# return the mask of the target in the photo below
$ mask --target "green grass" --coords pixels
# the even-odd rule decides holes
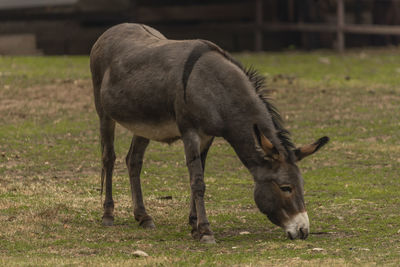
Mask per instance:
[[[38,57],[34,56],[30,57],[0,57],[0,86],[3,87],[14,86],[23,87],[46,83],[51,83],[57,81],[69,81],[75,79],[90,79],[90,73],[88,69],[88,57],[78,56],[72,56],[64,57],[54,56]]]
[[[107,265],[120,266],[153,265],[161,266],[230,265],[260,266],[273,265],[315,266],[326,265],[388,265],[397,266],[400,262],[400,185],[399,180],[400,158],[400,91],[400,49],[351,51],[342,56],[327,51],[250,54],[234,55],[247,65],[252,65],[268,77],[268,83],[296,144],[306,144],[324,135],[331,136],[331,142],[319,152],[299,164],[306,182],[305,199],[311,223],[311,234],[306,241],[291,241],[286,239],[283,232],[257,210],[252,197],[253,184],[251,176],[238,160],[231,147],[221,139],[217,139],[210,150],[206,171],[206,202],[209,219],[217,241],[216,245],[205,245],[191,239],[187,222],[189,207],[189,185],[182,144],[178,142],[170,146],[152,142],[146,154],[142,177],[142,184],[146,205],[158,228],[151,231],[141,229],[133,219],[127,172],[124,161],[131,139],[130,132],[117,127],[116,148],[117,158],[114,177],[115,227],[101,226],[102,206],[100,196],[100,157],[98,139],[98,123],[93,104],[88,57],[0,57],[0,266]],[[132,253],[138,249],[146,252],[151,256],[137,259]],[[160,199],[166,196],[172,196],[171,200]]]

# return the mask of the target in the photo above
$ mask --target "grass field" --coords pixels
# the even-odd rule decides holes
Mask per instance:
[[[152,142],[145,157],[142,181],[146,205],[157,226],[156,230],[142,230],[133,219],[127,173],[124,161],[131,139],[130,133],[118,126],[116,141],[117,160],[114,178],[115,226],[106,228],[101,225],[102,207],[100,196],[100,157],[98,139],[98,120],[94,110],[87,57],[0,57],[0,266],[89,265],[135,266],[140,265],[167,266],[221,265],[258,266],[274,265],[311,266],[376,265],[399,266],[400,258],[400,49],[351,51],[340,57],[331,52],[243,54],[234,55],[247,65],[253,65],[267,76],[276,101],[296,144],[306,144],[324,135],[330,136],[331,142],[319,152],[299,164],[306,181],[305,198],[311,225],[311,234],[307,240],[288,241],[282,230],[271,223],[257,209],[252,198],[253,183],[250,174],[240,163],[230,146],[222,139],[216,140],[209,153],[206,171],[206,202],[209,218],[217,241],[216,245],[206,245],[192,240],[187,222],[189,207],[189,185],[182,144],[178,142],[170,146]],[[134,250],[144,250],[150,257],[134,257]]]

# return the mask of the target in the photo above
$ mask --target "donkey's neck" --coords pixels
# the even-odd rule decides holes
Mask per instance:
[[[263,153],[261,149],[257,143],[254,136],[251,131],[251,130],[247,129],[242,131],[236,131],[235,135],[224,137],[233,148],[241,161],[250,172],[254,175],[258,166],[261,166],[264,161]]]

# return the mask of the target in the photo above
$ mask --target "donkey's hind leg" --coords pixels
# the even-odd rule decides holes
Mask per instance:
[[[103,205],[104,211],[103,215],[102,220],[103,225],[108,226],[113,225],[114,217],[113,210],[114,212],[114,202],[112,196],[112,178],[115,160],[114,143],[114,137],[115,123],[112,119],[105,115],[100,117],[100,131],[101,137],[102,159],[102,174],[101,172],[102,180],[102,189],[103,187],[105,177],[105,200]]]
[[[131,144],[130,149],[126,158],[126,163],[129,171],[129,175],[131,188],[132,199],[134,207],[134,215],[135,219],[139,222],[139,225],[145,228],[155,228],[155,226],[152,217],[147,214],[144,204],[143,200],[141,187],[140,176],[143,160],[144,153],[149,143],[149,140],[145,138],[137,136],[134,136]]]

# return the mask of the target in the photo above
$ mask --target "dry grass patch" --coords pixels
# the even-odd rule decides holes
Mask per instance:
[[[71,116],[72,114],[93,112],[93,103],[91,85],[91,80],[65,80],[63,81],[57,80],[53,83],[24,88],[14,88],[6,90],[0,90],[0,111],[2,114],[1,120],[10,124],[18,122],[25,119],[36,120],[43,117],[57,118],[54,123],[61,119],[60,114],[64,116]]]

